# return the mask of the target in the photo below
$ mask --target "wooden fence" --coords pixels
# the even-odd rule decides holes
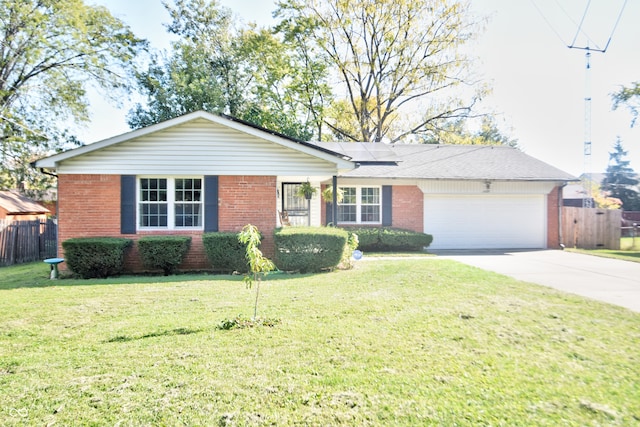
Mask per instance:
[[[48,258],[55,257],[57,252],[57,224],[51,219],[44,221],[37,220],[29,221],[0,220],[0,265],[4,266],[28,262],[36,261]]]
[[[618,210],[596,209],[591,209],[576,207],[562,207],[562,233],[564,244],[568,247],[572,247],[584,249],[607,249],[620,250],[621,229],[622,211]]]

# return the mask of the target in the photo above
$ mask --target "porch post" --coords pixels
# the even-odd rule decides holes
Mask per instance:
[[[333,176],[332,181],[333,190],[332,199],[332,223],[334,227],[337,227],[337,213],[338,209],[337,204],[338,197],[337,176]]]

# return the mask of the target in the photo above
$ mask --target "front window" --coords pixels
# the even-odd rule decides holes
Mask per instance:
[[[139,228],[181,229],[188,228],[203,228],[203,191],[201,178],[139,178]]]
[[[338,208],[338,223],[368,223],[377,224],[381,222],[381,187],[339,187],[343,192],[343,199]]]

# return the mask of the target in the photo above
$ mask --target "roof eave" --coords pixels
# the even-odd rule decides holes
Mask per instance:
[[[39,168],[56,169],[59,163],[63,161],[133,139],[157,132],[198,119],[205,119],[217,124],[224,125],[232,129],[305,153],[336,164],[336,168],[340,170],[353,170],[356,166],[347,156],[325,149],[316,147],[312,144],[291,138],[286,136],[228,116],[222,116],[202,111],[197,111],[156,124],[83,146],[50,156],[31,163],[32,167]]]

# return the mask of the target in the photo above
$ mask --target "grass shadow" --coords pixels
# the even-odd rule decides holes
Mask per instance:
[[[146,334],[138,336],[120,335],[109,339],[104,341],[106,343],[127,342],[151,338],[181,335],[187,335],[196,334],[202,332],[202,329],[180,328],[175,329],[153,332]]]

